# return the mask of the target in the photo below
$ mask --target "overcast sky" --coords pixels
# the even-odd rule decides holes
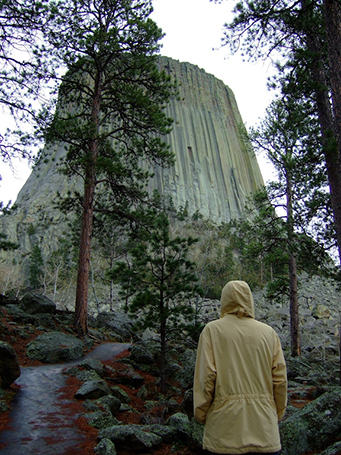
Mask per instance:
[[[254,126],[263,115],[272,98],[272,94],[266,88],[267,77],[272,73],[268,62],[264,63],[260,62],[256,64],[242,61],[241,56],[231,56],[227,47],[221,48],[221,39],[223,35],[223,24],[231,20],[232,16],[231,10],[233,2],[226,0],[220,4],[216,4],[207,0],[154,0],[154,12],[152,17],[162,29],[166,35],[162,41],[163,46],[161,51],[163,55],[194,64],[220,79],[231,88],[234,93],[242,118],[247,127]],[[1,162],[0,171],[2,178],[0,185],[0,201],[15,200],[17,194],[31,172],[26,164],[14,163],[15,174]],[[264,162],[259,162],[265,181],[269,176],[269,169]]]
[[[223,35],[223,25],[231,20],[233,16],[231,10],[234,2],[226,0],[220,4],[216,4],[207,0],[153,0],[154,10],[153,17],[165,34],[162,42],[163,46],[161,51],[163,55],[195,64],[209,73],[224,81],[234,92],[241,115],[247,126],[253,126],[263,114],[265,109],[270,103],[272,94],[268,92],[266,86],[267,78],[270,74],[269,62],[260,62],[256,63],[244,62],[240,55],[232,56],[227,47],[221,47],[221,39]]]

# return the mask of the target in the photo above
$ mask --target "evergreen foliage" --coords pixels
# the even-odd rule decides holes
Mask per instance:
[[[0,233],[0,251],[6,251],[18,249],[19,245],[14,243],[7,240],[7,235],[3,233]]]
[[[221,226],[217,225],[210,220],[205,220],[202,216],[195,213],[191,219],[186,219],[182,230],[190,235],[199,239],[196,247],[192,249],[190,256],[191,260],[196,263],[196,272],[199,281],[201,300],[206,298],[211,299],[220,299],[221,291],[224,286],[229,279],[234,279],[237,273],[234,255],[235,249],[231,242],[231,236],[226,224]],[[197,311],[200,311],[201,305],[199,301]]]
[[[278,181],[268,184],[268,191],[262,190],[253,196],[253,202],[257,211],[245,233],[250,238],[251,231],[255,234],[253,242],[249,242],[248,247],[249,254],[264,257],[264,251],[276,268],[280,267],[280,272],[270,283],[268,287],[272,294],[279,295],[288,290],[290,302],[292,355],[299,355],[300,350],[298,306],[298,271],[301,252],[310,252],[309,266],[322,273],[323,267],[330,266],[331,261],[326,252],[325,246],[330,239],[330,235],[325,237],[326,228],[320,221],[315,225],[317,211],[326,210],[325,204],[318,209],[317,200],[328,200],[327,184],[322,162],[321,145],[316,119],[310,115],[312,105],[287,95],[274,101],[267,111],[267,116],[258,129],[252,132],[251,139],[257,151],[263,151],[278,172]],[[328,226],[332,223],[329,216]],[[322,244],[316,242],[323,239]],[[321,199],[315,196],[322,195]],[[310,211],[313,205],[314,211]],[[315,233],[314,242],[312,237]]]
[[[153,165],[172,165],[174,156],[160,137],[170,131],[171,120],[164,114],[164,107],[176,92],[174,84],[164,71],[158,71],[157,60],[158,42],[162,35],[161,31],[149,17],[152,9],[150,0],[98,0],[78,1],[59,2],[55,7],[54,28],[50,27],[45,35],[56,59],[64,64],[68,70],[62,79],[60,90],[60,101],[46,137],[50,141],[64,142],[67,147],[67,154],[63,166],[64,172],[71,177],[81,178],[84,184],[82,195],[82,223],[79,243],[80,249],[76,298],[75,326],[81,334],[87,333],[87,311],[91,242],[95,211],[114,214],[118,217],[131,218],[130,208],[147,202],[146,186]],[[149,169],[141,168],[141,159],[148,163]]]
[[[268,188],[269,197],[280,216],[282,216],[291,224],[290,228],[297,233],[309,236],[322,245],[327,252],[336,248],[336,234],[333,225],[333,221],[327,177],[324,166],[320,136],[320,131],[316,116],[312,112],[311,104],[294,98],[289,95],[284,95],[273,102],[268,108],[266,117],[257,129],[251,130],[250,137],[256,152],[265,154],[266,158],[272,163],[277,173],[277,181],[269,183]]]
[[[130,312],[138,316],[137,326],[144,328],[154,328],[160,333],[161,377],[161,389],[165,392],[166,382],[166,350],[167,340],[172,332],[179,336],[182,330],[188,328],[193,325],[193,309],[190,299],[196,296],[199,290],[195,273],[195,264],[188,259],[189,250],[198,241],[190,237],[172,236],[168,217],[166,213],[162,212],[154,215],[153,219],[149,220],[148,226],[140,229],[137,238],[132,239],[129,262],[119,262],[110,274],[119,280],[122,286],[122,297],[131,297],[131,302],[128,307]]]
[[[39,246],[35,245],[32,250],[30,254],[29,273],[29,286],[34,290],[38,290],[42,288],[43,284],[43,277],[44,273],[43,269],[44,263],[41,250]]]
[[[11,121],[6,123],[7,128],[0,131],[0,156],[4,162],[11,163],[13,158],[18,157],[28,159],[33,158],[33,147],[41,145],[43,138],[43,132],[50,119],[50,113],[53,107],[54,99],[49,97],[49,89],[54,85],[51,80],[55,77],[53,55],[45,45],[41,45],[43,32],[51,25],[51,17],[48,6],[48,1],[24,0],[0,0],[0,37],[1,41],[0,56],[1,67],[0,76],[0,104]]]
[[[15,250],[20,247],[19,246],[19,245],[15,243],[8,240],[8,236],[4,233],[0,232],[0,251],[11,251]],[[10,203],[11,202],[9,202],[6,207],[1,201],[0,204],[0,215],[10,214],[11,213],[15,210],[15,205],[11,208],[9,207]]]
[[[240,51],[253,60],[270,57],[277,62],[278,76],[273,83],[281,88],[283,94],[289,94],[297,100],[305,100],[310,103],[320,127],[323,159],[329,185],[339,256],[341,258],[341,150],[341,115],[341,84],[340,79],[341,61],[339,53],[341,5],[338,0],[327,0],[299,1],[281,0],[276,2],[243,0],[236,2],[234,10],[235,16],[231,23],[225,26],[224,42],[234,52]],[[316,120],[311,127],[314,131]]]

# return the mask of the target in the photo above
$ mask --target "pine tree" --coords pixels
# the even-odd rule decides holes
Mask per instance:
[[[11,251],[16,249],[19,248],[19,245],[15,243],[8,240],[8,235],[4,233],[0,232],[0,251]],[[14,209],[15,211],[15,207],[9,208],[10,203],[8,203],[6,207],[1,201],[0,203],[0,215],[4,216],[10,214]]]
[[[29,285],[35,290],[42,288],[43,270],[44,261],[43,259],[41,250],[39,246],[35,244],[30,255],[29,276]]]
[[[311,110],[311,106],[287,96],[273,102],[268,109],[266,118],[258,129],[251,136],[252,142],[258,152],[263,151],[274,166],[278,174],[278,181],[269,185],[268,195],[271,204],[281,208],[278,214],[274,217],[275,211],[270,209],[265,220],[261,211],[258,215],[258,219],[264,221],[265,225],[276,227],[276,231],[269,236],[273,243],[277,237],[287,255],[291,332],[291,348],[293,357],[300,354],[299,318],[298,311],[298,258],[301,246],[314,232],[314,217],[310,213],[312,199],[316,202],[315,196],[319,193],[325,193],[326,178],[321,161],[319,135],[316,119],[310,118],[308,114]],[[257,201],[270,207],[266,197]],[[260,242],[264,241],[264,233],[260,232]],[[276,216],[284,219],[284,225],[280,219],[276,221]],[[311,254],[310,262],[315,257]]]
[[[166,357],[167,339],[171,332],[178,333],[189,324],[188,317],[193,314],[193,308],[190,303],[190,298],[196,295],[198,291],[197,280],[194,270],[194,263],[187,259],[188,251],[197,240],[190,237],[184,238],[177,236],[172,236],[168,218],[165,213],[159,213],[149,220],[148,227],[141,229],[138,238],[132,243],[130,264],[121,261],[111,273],[112,277],[119,277],[122,287],[124,296],[131,296],[129,311],[134,314],[138,314],[138,326],[145,328],[155,328],[160,334],[160,369],[161,389],[163,393],[166,388]]]
[[[249,57],[255,59],[271,57],[276,61],[279,72],[280,85],[286,93],[291,92],[298,99],[306,98],[313,101],[321,132],[322,149],[328,178],[340,262],[341,258],[341,143],[340,105],[339,100],[341,91],[339,46],[341,7],[339,0],[301,0],[296,2],[281,0],[276,2],[243,0],[237,2],[234,10],[235,16],[232,22],[226,25],[224,41],[235,52],[240,49]]]
[[[162,35],[161,31],[149,17],[153,9],[149,0],[76,0],[59,3],[54,29],[49,29],[46,38],[53,47],[56,58],[64,63],[68,70],[62,79],[60,90],[60,103],[47,136],[49,140],[62,141],[68,147],[63,169],[70,176],[83,178],[81,231],[79,243],[80,249],[76,297],[75,324],[79,334],[87,333],[88,290],[94,211],[115,213],[120,217],[129,217],[128,207],[142,204],[146,199],[145,183],[150,175],[150,171],[141,169],[141,159],[149,163],[149,170],[154,164],[171,165],[174,157],[159,136],[169,133],[171,121],[164,113],[163,109],[175,92],[175,88],[169,77],[157,67],[158,42]]]

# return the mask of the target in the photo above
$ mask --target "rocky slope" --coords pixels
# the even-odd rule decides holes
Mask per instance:
[[[91,320],[90,338],[81,342],[85,353],[95,341],[126,340],[133,345],[118,358],[102,362],[81,361],[64,372],[68,378],[68,395],[93,431],[89,431],[88,452],[84,450],[83,455],[94,453],[105,455],[139,453],[164,455],[170,453],[188,455],[201,453],[202,426],[193,422],[191,390],[196,350],[196,344],[191,340],[183,337],[181,341],[174,339],[170,344],[168,368],[169,383],[167,393],[161,395],[158,384],[158,335],[151,332],[137,333],[132,330],[131,320],[121,312],[109,312]],[[335,283],[305,276],[301,278],[303,288],[300,310],[300,326],[302,337],[302,355],[299,359],[290,357],[288,303],[286,299],[271,306],[265,300],[262,291],[255,292],[256,316],[274,327],[282,340],[288,368],[289,390],[289,404],[285,420],[280,425],[284,455],[297,455],[321,453],[325,455],[336,455],[340,453],[341,423],[341,390],[339,386],[339,313],[338,302],[339,291]],[[48,362],[66,359],[65,355],[78,356],[80,352],[74,353],[75,346],[80,347],[79,340],[72,341],[72,314],[58,311],[51,311],[51,305],[46,302],[39,306],[31,303],[10,303],[3,300],[1,308],[1,339],[10,343],[15,347],[22,365],[35,363]],[[210,320],[215,317],[218,303],[206,301],[202,309],[203,320]]]

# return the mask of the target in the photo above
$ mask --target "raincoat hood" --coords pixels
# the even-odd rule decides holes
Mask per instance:
[[[221,298],[221,311],[220,316],[221,318],[228,314],[235,314],[239,317],[248,317],[255,318],[254,309],[254,303],[252,294],[250,289],[247,283],[243,281],[229,281],[225,286],[222,291]]]

